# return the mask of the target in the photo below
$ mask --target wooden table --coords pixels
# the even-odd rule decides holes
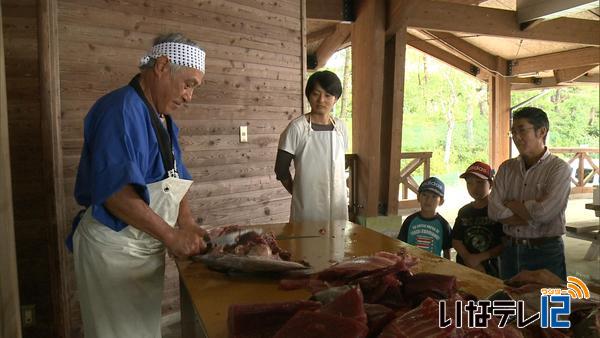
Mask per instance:
[[[503,281],[439,257],[351,222],[339,222],[331,224],[281,224],[259,225],[255,227],[273,231],[277,235],[289,237],[306,236],[317,236],[312,238],[302,238],[279,240],[280,246],[288,250],[294,260],[304,259],[309,262],[316,271],[329,267],[333,262],[357,256],[369,255],[379,251],[397,252],[399,248],[405,247],[410,254],[420,258],[420,262],[414,271],[431,272],[457,276],[459,287],[479,297],[485,297],[502,287]],[[245,275],[232,276],[209,270],[202,263],[180,260],[176,263],[180,272],[182,320],[182,337],[205,337],[216,338],[227,337],[227,317],[228,309],[231,304],[240,304],[263,303],[305,299],[310,298],[310,293],[305,290],[284,291],[278,289],[278,280]],[[319,228],[325,229],[325,234],[319,234]]]
[[[596,261],[600,252],[600,218],[595,221],[588,224],[576,226],[572,225],[567,225],[566,228],[567,232],[567,236],[584,240],[592,242],[585,255],[584,259],[588,261]],[[600,205],[590,203],[585,205],[585,209],[594,210],[596,214],[596,216],[600,217]]]
[[[599,204],[587,203],[589,204],[585,204],[585,208],[590,210],[594,210],[596,214],[596,216],[600,217],[600,204]]]

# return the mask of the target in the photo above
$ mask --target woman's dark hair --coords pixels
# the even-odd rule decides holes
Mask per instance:
[[[311,75],[308,80],[306,85],[305,92],[306,97],[309,98],[310,93],[314,90],[317,83],[328,93],[335,96],[337,100],[341,96],[342,92],[342,87],[341,82],[337,75],[330,71],[319,71]]]

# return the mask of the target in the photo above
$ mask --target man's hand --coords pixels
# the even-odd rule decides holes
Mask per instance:
[[[200,227],[191,227],[190,226],[183,228],[174,228],[168,240],[164,243],[168,250],[174,255],[179,258],[182,258],[202,253],[206,250],[206,244],[203,238],[207,234],[205,230]]]
[[[517,215],[515,213],[515,215],[499,220],[500,223],[511,226],[527,226],[528,224],[528,222]]]
[[[481,263],[487,259],[488,257],[482,253],[478,253],[480,254],[470,254],[463,258],[465,265],[472,268],[477,269],[478,266],[481,266]]]
[[[522,225],[526,225],[528,224],[527,220],[531,219],[529,212],[523,203],[520,202],[515,200],[508,200],[503,202],[504,206],[511,210],[513,213],[525,221]]]
[[[483,273],[486,273],[485,268],[482,264],[478,264],[477,266],[473,267],[472,268]]]

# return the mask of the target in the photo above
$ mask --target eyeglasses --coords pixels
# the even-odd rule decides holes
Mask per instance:
[[[514,135],[521,135],[525,134],[528,130],[533,129],[535,129],[535,127],[523,127],[521,128],[511,128],[510,131],[511,136]]]

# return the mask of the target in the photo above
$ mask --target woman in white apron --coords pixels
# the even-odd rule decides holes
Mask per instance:
[[[98,100],[84,120],[84,143],[78,171],[75,193],[76,200],[87,209],[75,220],[73,232],[67,242],[74,254],[74,264],[85,337],[116,338],[159,338],[166,248],[178,256],[196,255],[206,247],[203,238],[206,233],[195,223],[185,196],[192,182],[191,177],[181,160],[182,156],[177,140],[177,128],[168,114],[192,98],[193,89],[201,83],[204,73],[204,51],[180,34],[169,34],[157,38],[152,49],[140,64],[141,74],[135,77],[129,85],[108,94]]]
[[[345,153],[347,146],[347,130],[344,122],[331,116],[332,108],[341,95],[342,89],[340,80],[334,73],[327,71],[315,72],[308,80],[305,92],[311,107],[310,113],[294,119],[280,136],[276,165],[276,171],[277,177],[292,195],[290,222],[302,222],[306,223],[341,220],[347,220],[348,216],[347,198],[345,176]],[[293,180],[288,170],[292,158],[294,162],[295,174]]]

